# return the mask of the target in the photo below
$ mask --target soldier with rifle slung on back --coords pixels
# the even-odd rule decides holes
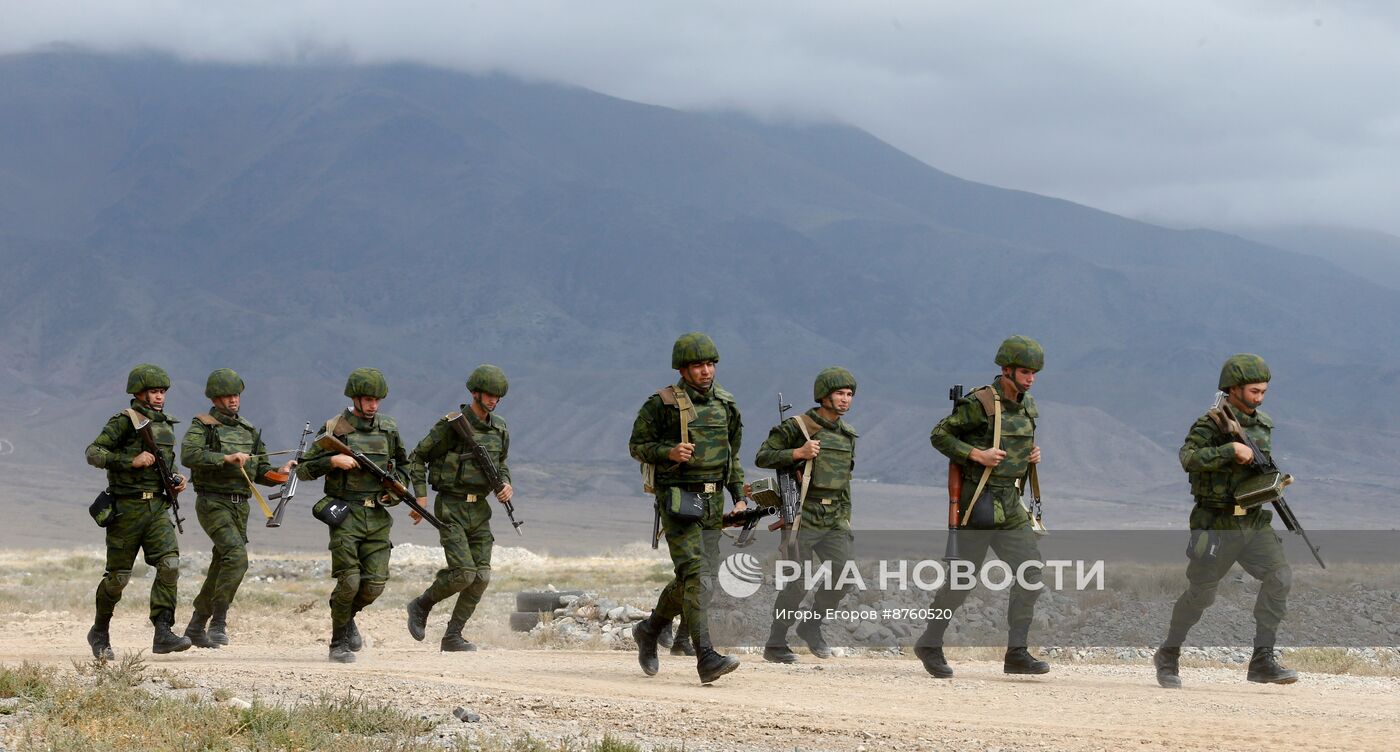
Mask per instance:
[[[1153,658],[1158,682],[1163,688],[1180,688],[1179,655],[1187,633],[1214,601],[1219,583],[1236,562],[1260,582],[1254,613],[1256,624],[1253,654],[1246,677],[1250,682],[1288,684],[1296,682],[1299,674],[1278,664],[1274,648],[1279,624],[1285,617],[1292,576],[1279,538],[1270,526],[1273,516],[1263,503],[1273,502],[1290,529],[1302,533],[1279,492],[1292,478],[1261,471],[1261,465],[1270,465],[1272,419],[1260,409],[1272,375],[1266,363],[1259,355],[1243,353],[1231,356],[1222,367],[1218,383],[1224,398],[1193,424],[1179,453],[1181,465],[1188,473],[1195,504],[1188,519],[1192,534],[1187,571],[1188,586],[1175,604],[1166,638]]]
[[[420,642],[425,638],[427,617],[434,605],[456,594],[457,598],[439,648],[448,652],[474,651],[477,647],[461,635],[490,581],[493,537],[489,523],[493,513],[488,496],[494,492],[499,503],[504,505],[518,534],[520,525],[514,520],[510,471],[507,462],[510,438],[506,423],[494,410],[509,388],[507,378],[500,368],[485,363],[474,370],[465,384],[473,400],[458,413],[450,413],[438,421],[410,455],[409,473],[420,504],[426,504],[428,484],[438,493],[434,506],[437,516],[448,525],[439,531],[447,566],[438,572],[432,584],[421,595],[407,603],[407,625],[411,636]]]
[[[756,465],[761,468],[780,469],[799,467],[803,470],[801,509],[797,523],[798,549],[806,553],[814,568],[829,562],[833,578],[839,576],[851,557],[851,504],[850,485],[854,464],[856,431],[842,419],[851,406],[856,388],[855,377],[845,368],[829,367],[817,374],[812,393],[818,406],[773,427],[757,454]],[[806,592],[800,581],[787,583],[775,598],[773,619],[763,655],[766,662],[795,663],[798,659],[787,644],[787,631],[797,621],[793,615]],[[821,632],[823,614],[837,607],[847,591],[828,582],[816,593],[811,610],[814,616],[798,625],[796,631],[816,658],[826,659],[833,655]]]
[[[175,458],[175,420],[164,414],[165,395],[172,382],[161,367],[142,363],[130,371],[126,392],[132,395],[130,408],[111,417],[97,438],[85,449],[88,464],[106,471],[108,486],[89,510],[98,525],[106,528],[106,559],[104,575],[96,590],[96,617],[86,638],[95,659],[114,659],[109,632],[110,621],[130,577],[137,552],[143,552],[146,563],[156,569],[151,587],[149,615],[154,627],[152,653],[162,654],[190,649],[191,640],[173,633],[179,572],[179,554],[176,526],[184,521],[179,517],[178,494],[185,489],[186,479],[173,473]]]
[[[196,494],[197,518],[214,545],[204,583],[194,600],[194,610],[184,635],[200,648],[215,648],[229,644],[226,626],[227,613],[248,567],[247,532],[250,493],[257,493],[250,483],[274,486],[286,481],[292,462],[275,469],[268,461],[260,431],[239,414],[244,382],[233,369],[221,368],[209,373],[204,394],[213,402],[210,411],[195,416],[181,443],[181,459],[190,470]]]
[[[657,640],[661,630],[683,611],[696,652],[698,675],[705,685],[738,668],[739,660],[716,653],[710,639],[707,612],[717,569],[725,491],[743,509],[743,470],[738,456],[742,435],[742,421],[733,397],[714,381],[719,354],[711,338],[697,331],[682,336],[673,345],[672,367],[680,373],[680,381],[651,395],[638,412],[629,441],[630,456],[642,463],[646,490],[654,492],[657,514],[669,548],[676,575],[663,590],[651,615],[633,628],[641,669],[649,676],[658,673]]]
[[[1017,335],[1004,340],[994,358],[1002,373],[988,385],[973,390],[956,402],[952,414],[932,429],[931,444],[955,463],[962,476],[961,494],[956,501],[962,512],[957,527],[974,531],[971,538],[959,536],[960,557],[980,567],[989,547],[1015,572],[1021,573],[1023,563],[1042,560],[1035,538],[1033,519],[1022,504],[1017,484],[1033,473],[1042,456],[1035,440],[1037,409],[1029,391],[1044,363],[1044,349],[1032,338]],[[1050,666],[1028,652],[1028,637],[1039,589],[1024,586],[1040,583],[1041,567],[1028,565],[1024,570],[1025,582],[1018,582],[1011,588],[1007,618],[1009,630],[1003,672],[1010,674],[1045,674]],[[915,652],[931,676],[948,679],[954,674],[943,653],[943,638],[950,621],[937,615],[952,612],[965,601],[971,591],[945,586],[936,595],[931,608],[937,613],[916,643]]]

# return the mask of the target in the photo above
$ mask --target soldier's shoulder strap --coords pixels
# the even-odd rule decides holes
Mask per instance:
[[[140,425],[148,419],[134,408],[128,408],[120,413],[124,415],[130,420],[132,430],[139,430]]]
[[[459,412],[450,412],[445,414],[441,420],[448,423],[454,421],[463,414]]]
[[[699,416],[688,394],[683,389],[679,389],[674,385],[669,385],[657,391],[656,394],[665,405],[676,407],[679,412],[680,431],[682,443],[689,443],[689,424]]]
[[[325,422],[323,433],[342,437],[347,436],[355,430],[345,418],[343,413],[339,413]]]
[[[673,385],[669,385],[656,391],[655,394],[659,397],[663,404],[674,407],[678,405],[677,389]]]
[[[815,435],[821,431],[822,427],[812,418],[804,413],[793,418],[802,430],[805,438],[809,440]]]
[[[216,427],[220,422],[213,416],[207,413],[203,413],[195,415],[195,420],[208,427]]]
[[[985,413],[988,417],[992,417],[997,409],[996,403],[1000,401],[995,388],[991,385],[985,385],[971,391],[968,396],[976,399],[982,407]]]

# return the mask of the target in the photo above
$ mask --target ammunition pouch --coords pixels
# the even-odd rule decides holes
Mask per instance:
[[[1193,561],[1200,561],[1207,564],[1212,564],[1217,559],[1221,543],[1221,537],[1218,531],[1212,530],[1191,530],[1191,536],[1186,551],[1187,558]]]
[[[343,500],[329,497],[316,503],[312,510],[313,516],[333,529],[339,527],[349,514],[350,505]]]
[[[667,487],[663,495],[663,503],[668,514],[672,519],[683,522],[693,522],[698,521],[704,516],[711,494],[687,490],[679,487]]]
[[[89,506],[89,513],[98,527],[108,527],[118,518],[118,512],[115,500],[105,488]]]
[[[968,515],[963,521],[962,526],[974,529],[993,529],[998,522],[997,517],[1000,510],[998,500],[994,494],[994,487],[989,486],[984,488],[981,494],[971,506]]]
[[[1234,490],[1235,501],[1239,506],[1247,509],[1259,506],[1263,504],[1277,501],[1282,498],[1284,488],[1292,482],[1291,475],[1276,471],[1262,473],[1248,478],[1240,482]]]

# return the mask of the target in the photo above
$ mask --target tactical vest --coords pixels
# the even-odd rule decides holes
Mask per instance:
[[[1235,488],[1243,481],[1258,474],[1251,467],[1231,461],[1227,467],[1219,470],[1190,472],[1189,477],[1193,497],[1200,501],[1234,504]],[[1272,422],[1267,414],[1257,410],[1253,416],[1235,413],[1241,426],[1259,449],[1266,453],[1271,452],[1271,436]],[[1216,446],[1228,444],[1235,440],[1232,436],[1216,431]],[[1208,425],[1215,426],[1207,417],[1205,421]]]
[[[124,462],[118,467],[109,464],[106,468],[109,492],[115,496],[137,495],[148,492],[163,493],[164,487],[155,465],[137,469]],[[153,437],[167,468],[172,472],[176,472],[176,437],[173,419],[150,418],[150,426]],[[120,420],[123,424],[122,441],[113,451],[133,456],[146,449],[136,429],[132,413],[143,414],[133,408],[113,416],[113,420]]]
[[[810,436],[821,443],[821,451],[813,461],[812,476],[809,485],[808,498],[848,499],[852,472],[855,437],[838,428],[830,429],[824,427],[805,413],[800,417]]]
[[[382,469],[392,473],[395,469],[391,461],[396,453],[397,430],[395,422],[386,416],[376,416],[373,430],[360,430],[355,428],[349,419],[342,414],[327,421],[325,430],[338,438],[351,448],[360,452]],[[333,469],[325,475],[324,492],[328,496],[354,502],[377,498],[384,493],[379,481],[370,473],[357,468],[349,471]]]
[[[1009,486],[1025,476],[1030,466],[1029,459],[1035,445],[1035,431],[1038,412],[1033,399],[1029,394],[1024,394],[1019,404],[1003,397],[1000,401],[1002,416],[1000,449],[1006,452],[1006,457],[992,469],[988,485]],[[995,384],[979,387],[968,394],[968,398],[976,399],[982,407],[987,418],[985,428],[976,434],[965,439],[970,444],[980,449],[990,449],[993,439],[993,419],[996,403]],[[969,480],[976,485],[984,471],[983,466],[970,462],[964,464],[964,486]]]
[[[252,455],[259,440],[259,432],[238,418],[233,424],[228,424],[211,414],[198,414],[194,419],[204,426],[205,449],[227,455],[240,452]],[[248,483],[239,467],[225,463],[213,467],[191,467],[191,479],[197,492],[247,495],[249,491]],[[253,468],[257,466],[257,458],[252,458],[247,464]]]
[[[442,418],[442,424],[450,437],[450,449],[440,458],[429,463],[428,483],[436,492],[457,495],[475,494],[484,495],[494,491],[466,448],[466,441],[446,422],[456,417],[455,413]],[[488,415],[489,427],[484,429],[473,415],[466,418],[472,425],[474,438],[496,464],[499,471],[505,446],[504,420],[492,415]]]
[[[730,398],[716,387],[712,391],[712,397],[703,403],[687,400],[693,411],[686,421],[689,442],[695,445],[694,453],[688,462],[677,465],[668,462],[654,467],[655,485],[684,484],[703,482],[723,482],[727,479],[732,453],[728,440],[731,415]],[[684,387],[668,387],[658,392],[664,404],[675,405],[676,395]],[[680,438],[679,424],[683,420],[680,409],[670,413],[676,424],[676,439]],[[671,402],[667,398],[666,391],[670,391]]]

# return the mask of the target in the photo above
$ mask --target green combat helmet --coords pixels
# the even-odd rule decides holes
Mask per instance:
[[[506,395],[508,388],[508,380],[502,369],[494,365],[484,364],[477,367],[470,375],[466,383],[469,392],[482,392],[500,398]]]
[[[813,400],[819,403],[827,396],[838,389],[849,388],[854,392],[856,388],[856,381],[852,373],[843,368],[833,366],[821,370],[815,380],[813,390]]]
[[[205,396],[211,399],[225,396],[240,395],[245,387],[243,380],[234,370],[227,368],[219,368],[209,374],[206,385]]]
[[[1000,346],[995,357],[995,362],[998,366],[1026,368],[1038,372],[1043,369],[1044,359],[1044,351],[1041,345],[1033,339],[1022,335],[1015,335],[1007,338]]]
[[[149,389],[170,389],[171,382],[166,371],[160,367],[149,363],[145,363],[135,366],[129,373],[126,393],[134,395]]]
[[[1260,356],[1249,353],[1240,353],[1231,356],[1223,364],[1220,375],[1218,388],[1223,391],[1235,386],[1254,383],[1270,382],[1271,374],[1267,364]]]
[[[381,399],[387,397],[388,391],[387,381],[380,370],[372,368],[358,368],[351,372],[348,378],[344,392],[345,396],[351,398],[359,396],[366,396]]]
[[[704,333],[692,332],[683,335],[678,338],[673,346],[672,359],[672,368],[678,370],[691,363],[707,361],[719,361],[719,353],[712,339]]]

